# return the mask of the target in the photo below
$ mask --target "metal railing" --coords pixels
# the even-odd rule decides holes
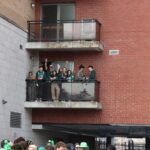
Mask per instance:
[[[74,20],[64,20],[46,21],[28,21],[28,42],[48,42],[67,41],[81,41],[85,40],[90,41],[100,41],[100,29],[101,25],[97,20],[93,19],[87,19],[85,20],[78,21]]]
[[[64,101],[98,101],[99,99],[99,94],[100,82],[97,81],[93,82],[39,82],[35,80],[26,80],[26,85],[27,83],[26,89],[27,87],[26,94],[26,101],[32,101],[39,100],[39,99],[43,101],[51,101],[55,100]],[[56,98],[53,97],[57,96],[56,97]]]
[[[114,145],[116,149],[117,150],[150,150],[150,147],[146,147],[146,145],[144,144],[136,144],[138,143],[131,145],[127,143],[123,143],[125,144],[116,144]],[[96,150],[107,150],[107,146],[106,142],[99,142],[99,143]]]

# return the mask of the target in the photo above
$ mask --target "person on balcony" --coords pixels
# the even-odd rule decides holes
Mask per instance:
[[[79,67],[79,69],[76,75],[76,80],[79,81],[85,81],[86,78],[84,73],[84,69],[85,67],[81,64]]]
[[[34,101],[36,98],[36,85],[35,76],[34,76],[32,71],[31,70],[28,74],[26,81],[27,81],[27,101]]]
[[[68,70],[67,73],[67,79],[66,77],[67,81],[68,82],[73,82],[74,78],[74,76],[71,70]]]
[[[90,66],[89,64],[88,68],[89,72],[89,76],[87,78],[88,82],[94,82],[96,79],[96,72],[91,64]]]
[[[45,69],[46,77],[46,81],[49,81],[52,75],[53,69],[54,71],[53,65],[48,65],[48,59],[46,57],[45,62]]]
[[[60,84],[59,86],[60,82],[60,79],[58,75],[56,70],[54,70],[52,75],[50,79],[52,83],[51,84],[51,90],[52,100],[55,101],[59,101],[60,91]]]
[[[62,82],[68,81],[67,80],[67,68],[65,67],[63,67],[62,76],[61,78]]]
[[[29,71],[28,73],[27,80],[35,80],[35,77],[32,71]]]
[[[37,86],[37,100],[42,100],[43,94],[43,83],[45,80],[46,76],[44,71],[43,70],[43,66],[39,66],[39,69],[36,74]]]

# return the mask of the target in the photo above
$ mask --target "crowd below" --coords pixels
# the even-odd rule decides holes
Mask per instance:
[[[31,140],[26,140],[22,137],[20,137],[16,139],[13,143],[11,142],[7,139],[2,140],[1,143],[1,148],[0,150],[90,150],[89,146],[88,146],[87,142],[75,143],[76,144],[70,143],[66,143],[62,141],[57,141],[59,142],[55,143],[54,140],[48,140],[48,141],[45,146],[38,146],[34,144]],[[107,150],[116,150],[114,146],[110,145],[107,148]]]
[[[53,65],[48,65],[48,61],[49,60],[45,59],[44,66],[42,65],[39,66],[39,70],[35,73],[37,74],[35,76],[31,70],[28,74],[27,80],[34,80],[36,81],[37,91],[37,98],[38,100],[42,100],[43,83],[46,82],[52,83],[51,84],[51,93],[52,99],[53,101],[57,101],[59,100],[60,92],[60,87],[62,82],[71,82],[75,81],[80,82],[94,82],[96,79],[96,71],[95,71],[93,66],[91,65],[88,66],[89,73],[87,77],[84,72],[85,66],[82,65],[82,63],[79,67],[79,69],[76,74],[76,75],[69,69],[65,67],[61,68],[59,64],[58,63],[56,68],[55,69]]]

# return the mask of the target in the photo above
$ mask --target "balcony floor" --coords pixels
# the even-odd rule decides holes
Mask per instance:
[[[100,52],[103,51],[103,45],[98,41],[66,41],[64,42],[30,42],[26,43],[26,49],[31,50],[35,50],[52,51],[57,51],[55,50],[60,51],[96,51]]]
[[[90,101],[80,102],[82,101],[78,102],[80,101],[74,102],[71,101],[67,102],[63,101],[59,102],[55,102],[49,101],[43,102],[44,101],[40,102],[25,102],[24,105],[25,108],[43,108],[41,109],[45,108],[48,109],[46,108],[57,109],[94,109],[101,110],[102,108],[102,104],[100,102]]]

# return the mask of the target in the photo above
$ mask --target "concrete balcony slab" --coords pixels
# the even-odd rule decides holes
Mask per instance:
[[[60,42],[30,42],[26,43],[26,48],[27,50],[46,51],[71,51],[69,52],[76,51],[93,51],[102,52],[103,50],[103,45],[98,41],[64,41]]]
[[[43,102],[44,101],[40,102],[27,102],[27,100],[24,104],[25,109],[26,108],[34,109],[36,108],[41,109],[45,108],[46,109],[50,108],[48,109],[92,109],[101,110],[102,108],[102,104],[99,102],[92,101],[78,102],[67,101],[69,102],[62,101],[56,102],[49,101]]]

